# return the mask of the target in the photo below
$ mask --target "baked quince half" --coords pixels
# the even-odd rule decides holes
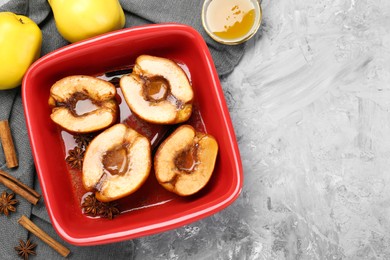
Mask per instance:
[[[218,144],[214,137],[208,134],[197,132],[191,125],[183,125],[178,128],[161,144],[156,152],[154,159],[154,168],[157,180],[164,188],[181,196],[188,196],[194,194],[203,188],[207,184],[211,177],[214,169],[218,151]]]
[[[132,73],[121,78],[120,82],[120,86],[126,102],[132,111],[139,117],[148,122],[158,124],[174,124],[186,121],[190,116],[192,112],[193,90],[188,78],[185,73],[178,64],[171,60],[164,58],[146,55],[141,55],[136,60]]]
[[[116,92],[115,86],[109,82],[90,76],[78,75],[76,76],[70,76],[63,78],[55,83],[50,90],[49,104],[52,108],[51,119],[57,124],[68,131],[78,133],[87,133],[97,131],[105,128],[115,123],[119,109],[115,98]]]
[[[115,124],[101,133],[92,140],[87,149],[84,158],[82,172],[82,180],[84,188],[88,191],[96,191],[95,195],[97,199],[103,202],[113,201],[126,196],[138,190],[147,179],[151,169],[151,152],[150,143],[148,139],[131,128],[123,124]]]

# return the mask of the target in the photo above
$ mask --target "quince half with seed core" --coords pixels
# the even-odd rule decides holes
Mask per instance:
[[[68,76],[58,81],[51,87],[49,100],[49,104],[52,108],[51,119],[57,124],[68,131],[78,133],[87,133],[103,129],[115,123],[118,113],[118,106],[115,97],[116,93],[116,89],[114,85],[106,81],[90,76]]]
[[[83,162],[82,175],[82,181],[84,186],[87,191],[96,191],[96,198],[101,201],[106,202],[112,201],[126,196],[138,190],[146,180],[149,175],[151,167],[151,152],[150,143],[148,139],[131,128],[123,124],[117,124],[104,131],[94,138],[87,148]]]
[[[181,196],[188,196],[194,194],[203,188],[207,184],[211,177],[214,169],[218,150],[218,144],[214,137],[208,134],[197,132],[191,125],[182,125],[173,132],[159,147],[155,155],[154,162],[154,167],[157,180],[164,188]]]
[[[185,73],[178,64],[171,60],[164,58],[146,55],[141,55],[136,60],[132,73],[121,78],[120,83],[121,89],[127,104],[134,113],[144,120],[152,123],[161,124],[174,124],[186,121],[190,116],[192,112],[193,90],[191,85]]]

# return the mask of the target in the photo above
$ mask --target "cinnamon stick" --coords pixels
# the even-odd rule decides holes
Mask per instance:
[[[7,120],[4,120],[0,121],[0,137],[3,148],[4,154],[5,154],[6,164],[8,168],[13,168],[18,166],[18,159],[16,154],[14,145],[10,129],[9,124]]]
[[[51,237],[44,231],[35,224],[28,218],[24,215],[23,214],[17,222],[21,225],[40,239],[60,254],[61,256],[66,257],[70,254],[70,250],[55,240]]]
[[[31,188],[12,176],[6,172],[1,170],[0,171],[0,183],[2,183],[7,187],[27,200],[31,203],[35,205],[36,205],[39,200],[41,196],[41,195]]]

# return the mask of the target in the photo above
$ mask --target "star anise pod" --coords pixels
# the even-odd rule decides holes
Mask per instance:
[[[87,148],[87,147],[94,137],[94,135],[92,134],[76,134],[78,135],[74,135],[75,142],[77,143],[78,147],[85,149]]]
[[[82,167],[84,155],[85,151],[81,148],[79,147],[75,147],[75,148],[68,151],[68,155],[65,160],[68,162],[72,169],[81,169]]]
[[[110,202],[108,203],[101,203],[101,208],[100,206],[99,212],[98,212],[101,217],[107,218],[111,220],[117,215],[120,213],[118,207],[117,209],[117,205],[114,203]]]
[[[26,260],[29,258],[29,255],[36,255],[34,249],[37,245],[36,244],[31,242],[29,238],[26,242],[26,243],[22,240],[19,241],[19,246],[18,246],[14,248],[17,252],[18,255]]]
[[[10,212],[14,212],[16,211],[15,204],[19,203],[18,202],[18,200],[14,199],[14,193],[10,193],[9,195],[6,191],[3,191],[0,198],[0,214],[4,214],[4,215],[8,216]]]
[[[117,208],[117,204],[113,202],[100,202],[100,201],[96,199],[95,194],[89,194],[89,195],[85,197],[81,205],[84,213],[87,215],[95,217],[98,216],[112,220],[114,217],[120,213],[119,209]]]
[[[85,214],[92,216],[96,216],[100,213],[99,212],[101,206],[101,202],[97,200],[94,194],[90,194],[84,198],[84,200],[81,205]]]

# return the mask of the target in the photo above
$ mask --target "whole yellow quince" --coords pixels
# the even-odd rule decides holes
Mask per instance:
[[[17,15],[11,12],[0,12],[0,90],[9,89],[19,86],[25,73],[29,67],[40,55],[42,40],[42,34],[40,29],[36,23],[27,17],[22,15]]]
[[[53,12],[57,28],[62,37],[72,43],[111,31],[123,28],[125,24],[125,17],[124,12],[118,0],[48,0]]]

